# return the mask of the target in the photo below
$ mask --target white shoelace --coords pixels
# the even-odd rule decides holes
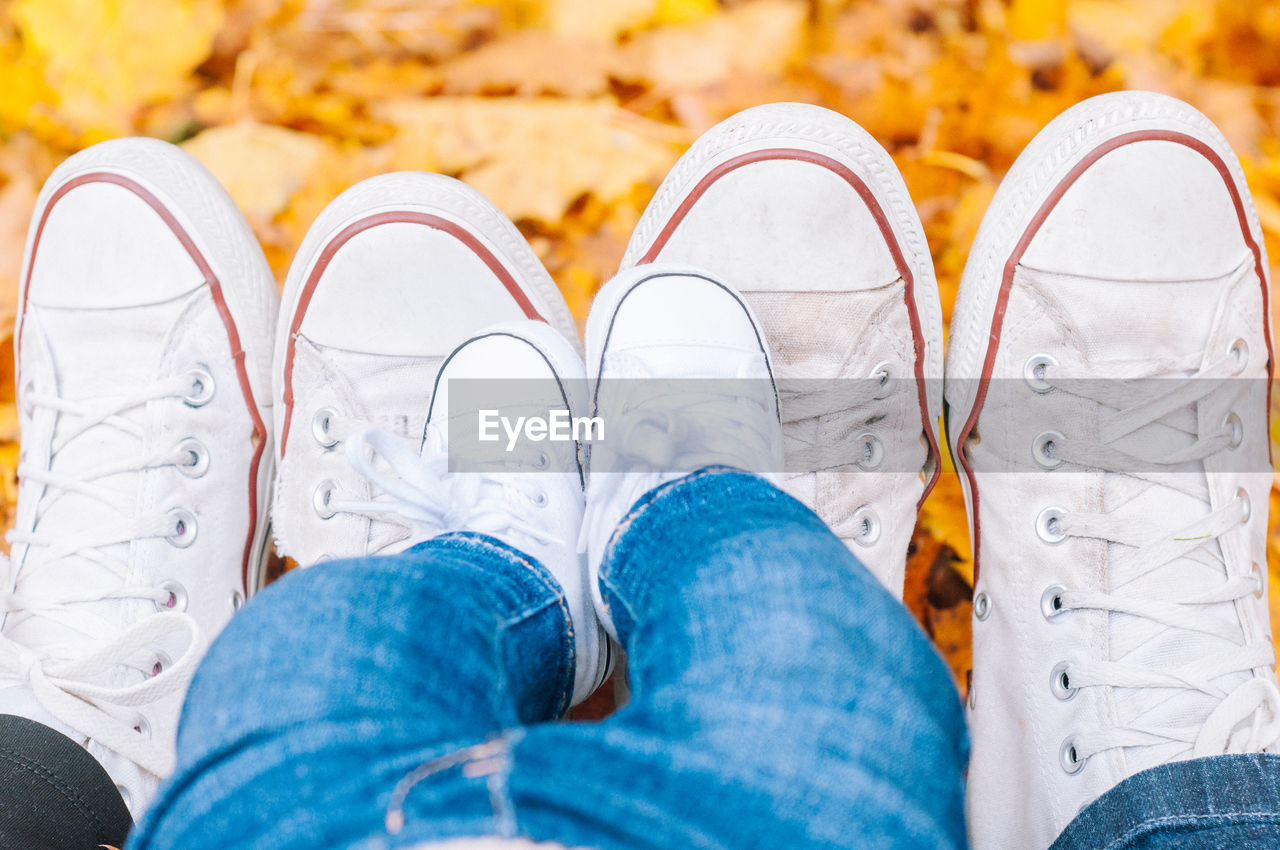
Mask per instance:
[[[1215,683],[1225,676],[1245,674],[1275,664],[1274,649],[1269,641],[1240,642],[1240,626],[1210,616],[1204,607],[1236,602],[1260,591],[1260,577],[1230,575],[1217,538],[1247,519],[1248,502],[1238,498],[1184,527],[1162,527],[1158,516],[1141,524],[1105,513],[1064,513],[1051,519],[1053,534],[1104,540],[1124,548],[1109,561],[1110,592],[1062,589],[1050,604],[1060,611],[1091,610],[1139,618],[1146,625],[1113,642],[1112,657],[1123,658],[1143,644],[1176,638],[1174,632],[1207,634],[1240,648],[1164,671],[1128,662],[1077,659],[1064,670],[1070,689],[1101,686],[1136,690],[1127,700],[1124,714],[1137,719],[1181,693],[1199,694],[1216,704],[1200,722],[1179,726],[1137,723],[1079,733],[1071,744],[1079,764],[1093,755],[1115,748],[1153,747],[1159,761],[1232,752],[1259,752],[1280,743],[1280,692],[1273,677],[1247,679],[1228,690]],[[1111,513],[1154,487],[1167,487],[1210,505],[1209,485],[1203,474],[1186,474],[1185,467],[1229,449],[1234,438],[1229,429],[1197,434],[1193,405],[1226,386],[1240,364],[1232,354],[1201,368],[1197,362],[1160,364],[1158,374],[1195,372],[1185,379],[1123,381],[1133,364],[1114,364],[1114,376],[1102,375],[1092,366],[1087,379],[1055,366],[1044,368],[1042,378],[1056,388],[1100,404],[1104,410],[1098,442],[1056,437],[1047,448],[1051,458],[1112,474],[1119,495]],[[1170,585],[1161,599],[1140,581],[1176,560],[1200,565],[1222,581],[1210,592],[1190,593]],[[1115,442],[1150,426],[1176,430],[1195,438],[1178,450],[1163,449],[1156,457],[1118,448]]]
[[[549,495],[527,476],[508,468],[502,472],[448,472],[447,442],[438,427],[428,424],[425,437],[425,453],[420,455],[400,437],[381,429],[367,429],[348,438],[345,449],[352,468],[378,490],[381,495],[367,499],[334,498],[329,505],[335,511],[365,516],[378,521],[385,530],[371,548],[378,551],[406,539],[416,543],[452,531],[468,531],[491,535],[506,541],[530,541],[539,545],[560,545],[564,542],[548,534],[530,519],[530,512],[545,507]]]
[[[172,770],[171,748],[150,738],[148,723],[140,709],[188,686],[202,651],[204,638],[196,621],[182,610],[167,610],[178,602],[168,587],[129,584],[127,558],[106,551],[111,547],[143,539],[170,538],[179,533],[172,513],[131,518],[94,528],[47,533],[10,531],[8,541],[28,548],[15,589],[2,597],[0,605],[6,616],[6,633],[32,618],[44,619],[83,636],[83,640],[33,647],[21,646],[9,637],[0,637],[0,680],[28,684],[41,705],[56,719],[154,774],[163,776]],[[96,428],[109,426],[141,441],[145,429],[124,415],[157,400],[186,397],[192,390],[191,377],[175,377],[136,394],[78,402],[28,391],[21,400],[34,412],[47,408],[75,425],[64,428],[50,448],[52,458],[74,440]],[[74,476],[20,462],[19,478],[45,487],[35,511],[37,519],[68,493],[92,499],[118,511],[121,495],[97,482],[109,476],[199,461],[182,445],[146,456],[112,461]],[[78,593],[75,581],[67,581],[64,592],[43,595],[22,588],[34,575],[68,566],[71,559],[91,565],[115,578],[115,586],[107,592]],[[154,602],[158,610],[124,630],[94,611],[91,604],[109,600],[138,600]],[[138,672],[145,678],[131,685],[105,685],[112,671],[122,668]],[[156,647],[162,645],[184,647],[179,657],[161,665]],[[11,577],[16,566],[6,558],[4,564]]]
[[[797,382],[779,387],[782,421],[788,436],[787,462],[791,477],[845,467],[852,463],[868,468],[879,463],[877,452],[882,452],[882,443],[865,428],[871,409],[892,392],[892,378],[886,373],[881,381],[848,379]],[[812,430],[795,427],[805,423],[812,423]],[[862,444],[850,446],[850,442],[856,440]]]

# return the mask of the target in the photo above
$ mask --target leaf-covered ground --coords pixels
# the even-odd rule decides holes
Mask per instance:
[[[118,135],[148,134],[180,143],[219,175],[248,217],[280,279],[309,224],[328,200],[359,179],[395,169],[434,170],[458,176],[485,192],[520,225],[582,321],[593,293],[616,270],[632,226],[667,169],[699,133],[740,108],[775,100],[809,101],[842,111],[866,127],[890,150],[905,176],[928,233],[948,318],[971,239],[1001,176],[1036,131],[1061,110],[1087,96],[1121,88],[1150,88],[1188,99],[1219,124],[1244,161],[1273,258],[1280,249],[1280,0],[559,0],[0,0],[0,338],[10,332],[26,223],[40,184],[60,159],[90,143]],[[923,510],[908,572],[906,601],[946,655],[961,685],[968,668],[971,558],[960,485],[949,470]],[[0,367],[0,460],[6,516],[11,516],[17,453],[12,358],[6,343]]]

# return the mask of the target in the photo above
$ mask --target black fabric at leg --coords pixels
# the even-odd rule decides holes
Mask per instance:
[[[0,847],[90,850],[101,845],[122,847],[133,822],[120,794],[107,772],[86,750],[56,730],[23,717],[0,714]]]

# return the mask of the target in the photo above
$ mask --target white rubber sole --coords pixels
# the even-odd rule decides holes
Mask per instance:
[[[275,452],[271,444],[272,400],[269,368],[279,301],[275,280],[257,239],[233,200],[215,177],[193,157],[171,144],[150,138],[129,138],[103,142],[66,159],[52,174],[40,193],[28,232],[21,275],[15,345],[21,337],[29,260],[40,223],[50,201],[64,185],[89,174],[105,173],[127,178],[157,197],[194,244],[219,280],[222,296],[245,353],[245,366],[253,401],[265,426],[260,438],[266,442],[257,476],[257,515],[246,584],[249,595],[260,589],[269,555],[269,515],[274,477]]]
[[[883,210],[912,274],[914,304],[924,342],[923,376],[927,382],[928,417],[936,439],[942,409],[943,339],[940,297],[927,240],[911,197],[893,159],[869,133],[845,116],[822,107],[798,103],[774,103],[751,108],[730,117],[702,135],[678,161],[659,188],[634,231],[622,263],[623,270],[638,265],[682,203],[708,174],[727,161],[756,151],[774,148],[796,148],[824,155],[843,163],[863,180]]]
[[[1226,164],[1243,201],[1251,234],[1266,258],[1263,236],[1239,160],[1217,127],[1199,111],[1177,99],[1155,93],[1134,91],[1098,95],[1066,110],[1041,130],[1021,153],[1001,183],[981,223],[964,270],[952,318],[946,360],[947,441],[960,473],[972,539],[974,533],[972,488],[963,468],[958,439],[972,412],[987,353],[1005,267],[1034,216],[1073,169],[1100,145],[1120,136],[1141,130],[1167,130],[1189,135],[1211,147]]]

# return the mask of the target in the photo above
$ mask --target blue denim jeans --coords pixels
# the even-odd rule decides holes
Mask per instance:
[[[553,722],[565,712],[573,680],[573,639],[560,590],[541,564],[492,539],[470,534],[444,535],[394,557],[335,562],[291,573],[252,601],[221,635],[192,683],[178,738],[178,770],[132,834],[129,848],[410,847],[433,839],[503,834],[590,848],[964,847],[963,776],[968,748],[957,694],[938,655],[899,602],[893,599],[809,510],[755,476],[725,470],[706,470],[648,493],[634,508],[607,553],[600,581],[629,658],[632,701],[604,722]],[[1277,806],[1280,772],[1273,757],[1226,757],[1159,768],[1173,778],[1137,776],[1086,809],[1058,842],[1063,847],[1165,847],[1140,827],[1148,813],[1185,815],[1159,835],[1185,837],[1187,829],[1236,827],[1232,841],[1270,825]],[[1189,813],[1221,810],[1222,818],[1198,823]]]
[[[573,686],[573,641],[558,585],[539,563],[490,538],[465,533],[441,536],[400,555],[329,563],[291,573],[252,600],[216,641],[193,682],[180,727],[177,771],[131,836],[130,848],[403,847],[448,836],[515,835],[594,848],[827,848],[860,846],[963,847],[963,776],[967,745],[959,697],[939,656],[909,615],[809,510],[756,476],[711,469],[657,489],[638,502],[606,558],[601,581],[629,659],[632,701],[603,722],[558,722]]]

